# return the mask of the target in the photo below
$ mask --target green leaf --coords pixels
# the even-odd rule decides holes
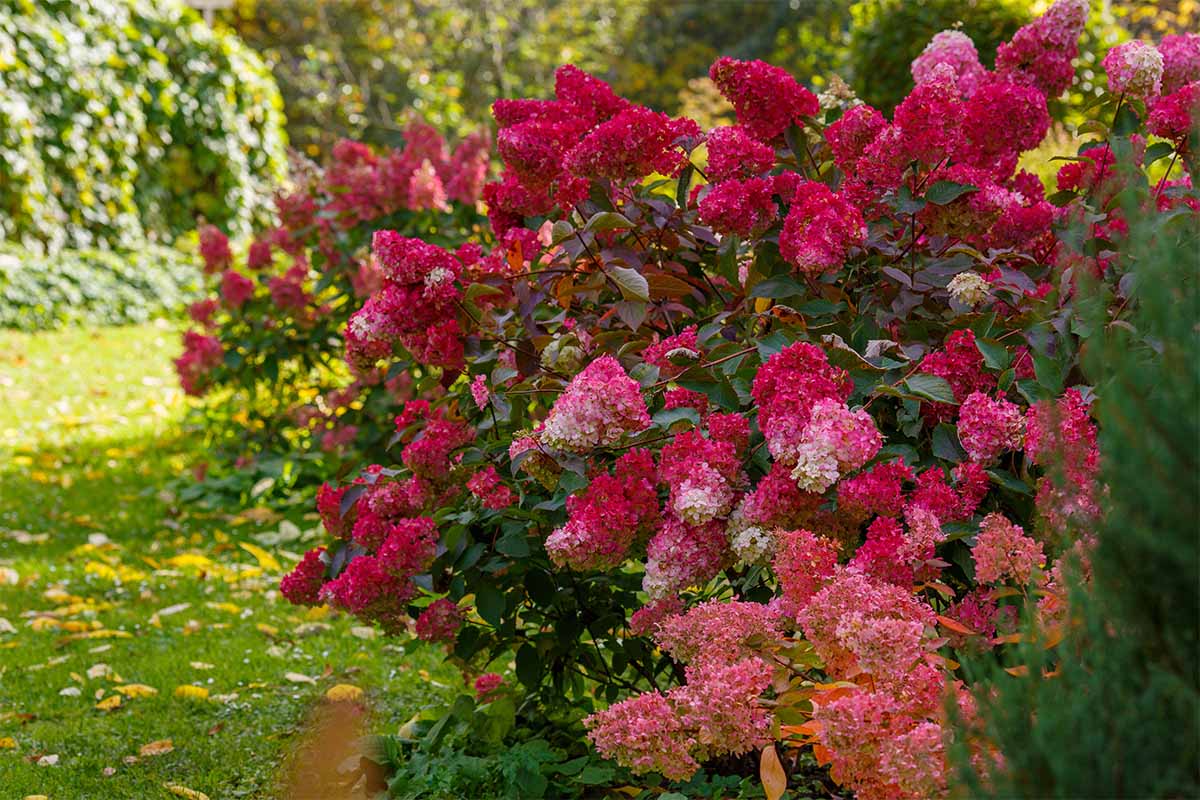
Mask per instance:
[[[1002,370],[1007,369],[1011,361],[1011,354],[1006,346],[995,340],[980,338],[976,338],[975,343],[983,356],[985,364],[992,370]]]
[[[540,683],[542,674],[542,661],[536,650],[530,643],[526,642],[517,651],[515,660],[516,664],[516,675],[523,685],[532,690],[537,688]]]
[[[905,379],[904,384],[910,394],[922,399],[953,404],[957,402],[950,384],[941,377],[925,373],[917,373]]]
[[[551,230],[551,243],[556,245],[567,239],[574,235],[575,231],[574,226],[569,222],[565,220],[559,220],[554,222]]]
[[[614,266],[606,266],[606,272],[620,290],[625,300],[649,302],[649,286],[645,277],[639,272],[633,268]]]
[[[698,427],[700,422],[698,413],[694,408],[686,407],[678,407],[680,408],[665,409],[654,414],[652,418],[654,425],[665,430],[669,429],[678,422],[686,420],[691,422],[693,427]]]
[[[576,780],[580,783],[587,785],[598,785],[607,783],[611,781],[615,775],[615,770],[610,766],[590,765],[581,772]]]
[[[690,186],[695,168],[689,161],[688,166],[684,168],[679,177],[677,182],[676,193],[676,203],[679,208],[686,208],[689,195]]]
[[[1148,166],[1156,161],[1171,155],[1174,151],[1174,144],[1164,141],[1155,143],[1146,148],[1143,160],[1144,165]]]
[[[934,431],[932,439],[932,449],[935,457],[957,464],[967,460],[967,454],[959,441],[956,428],[948,423],[940,423]]]
[[[648,302],[639,300],[623,300],[615,303],[615,309],[618,316],[631,330],[636,332],[645,321],[648,310]]]
[[[634,228],[634,224],[623,215],[619,213],[610,211],[604,211],[597,214],[590,218],[586,224],[584,230],[586,231],[599,232],[620,229]]]
[[[755,298],[772,298],[776,299],[803,294],[807,293],[807,287],[802,283],[788,276],[779,276],[764,280],[754,285],[749,296]]]
[[[522,534],[514,532],[505,535],[498,540],[496,544],[496,549],[501,553],[516,558],[524,558],[530,556],[530,550],[526,537]]]
[[[961,196],[970,192],[977,191],[978,187],[968,184],[962,184],[950,181],[942,180],[934,183],[927,189],[924,196],[927,201],[936,205],[945,205],[952,202]]]
[[[506,609],[506,599],[499,589],[490,584],[483,584],[476,590],[476,607],[481,617],[495,627],[499,627]]]

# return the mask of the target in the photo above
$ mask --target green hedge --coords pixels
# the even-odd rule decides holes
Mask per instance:
[[[122,253],[94,250],[64,250],[52,255],[39,255],[11,246],[0,247],[0,327],[36,330],[71,324],[120,324],[142,322],[160,315],[177,313],[200,296],[201,273],[197,260],[172,248],[144,244],[137,252]]]
[[[28,248],[95,247],[132,248],[143,238],[166,240],[194,227],[198,214],[234,233],[244,232],[269,199],[287,164],[282,102],[270,74],[257,56],[232,35],[213,33],[194,12],[171,0],[0,0],[0,238],[20,242]]]

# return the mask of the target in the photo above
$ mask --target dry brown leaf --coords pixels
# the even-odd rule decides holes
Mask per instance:
[[[774,744],[767,744],[761,752],[759,773],[767,800],[780,800],[787,787],[787,776],[778,757]]]
[[[290,682],[295,683],[315,684],[317,683],[316,679],[304,674],[295,672],[286,672],[284,678]]]
[[[159,740],[142,745],[139,749],[139,755],[143,757],[149,757],[163,755],[171,752],[175,749],[171,739]]]

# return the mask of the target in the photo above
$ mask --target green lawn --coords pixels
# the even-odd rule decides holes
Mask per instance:
[[[440,702],[451,679],[436,670],[435,654],[381,638],[347,618],[292,607],[277,595],[277,580],[317,534],[314,515],[282,519],[270,508],[248,509],[233,515],[203,514],[178,504],[164,484],[204,459],[177,431],[187,403],[175,383],[170,361],[177,351],[178,332],[171,325],[154,325],[36,334],[0,333],[0,794],[4,800],[42,794],[54,800],[187,797],[186,788],[213,799],[278,797],[297,774],[335,755],[327,738],[350,739],[353,732],[339,727],[336,736],[317,737],[315,753],[300,746],[332,686],[345,683],[364,689],[362,730],[393,730],[422,706]]]

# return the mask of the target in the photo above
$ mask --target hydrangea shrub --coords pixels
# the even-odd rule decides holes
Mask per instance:
[[[1091,388],[1078,358],[1092,335],[1079,306],[1099,300],[1116,326],[1135,300],[1137,265],[1121,255],[1131,209],[1156,214],[1162,235],[1197,223],[1195,36],[1155,52],[1118,52],[1088,140],[1047,188],[1019,163],[1049,129],[1048,97],[1067,89],[1069,62],[1088,10],[1084,0],[1061,0],[1004,44],[990,70],[958,33],[941,34],[914,64],[915,86],[890,119],[843,92],[817,97],[775,66],[720,58],[710,75],[737,113],[737,125],[712,131],[631,104],[572,66],[558,71],[553,100],[503,99],[494,106],[504,173],[484,189],[495,247],[442,246],[382,232],[374,236],[375,257],[387,265],[379,288],[348,321],[346,361],[360,375],[392,365],[440,374],[441,395],[409,402],[395,420],[395,464],[371,464],[349,484],[324,486],[316,500],[329,540],[306,556],[280,588],[293,603],[328,604],[384,627],[444,644],[449,659],[487,687],[508,670],[523,693],[522,718],[585,725],[591,744],[629,770],[684,781],[706,762],[730,763],[762,749],[764,770],[779,769],[774,749],[811,749],[835,780],[862,798],[929,798],[948,792],[944,751],[951,736],[966,736],[982,769],[1002,769],[1003,758],[969,727],[975,709],[960,657],[1002,652],[1032,628],[1050,648],[1069,619],[1065,571],[1084,569],[1104,503]],[[968,728],[947,723],[950,707]]]
[[[176,370],[187,393],[204,397],[205,431],[236,466],[254,467],[274,464],[279,478],[280,457],[301,454],[303,459],[325,459],[326,466],[310,465],[309,476],[340,462],[382,453],[392,433],[390,419],[404,400],[440,390],[440,375],[427,370],[365,369],[351,376],[341,356],[346,341],[354,342],[354,327],[346,324],[363,300],[373,297],[396,267],[388,242],[403,239],[397,231],[445,243],[479,235],[482,218],[475,209],[488,174],[490,141],[485,131],[466,137],[452,150],[434,128],[415,120],[407,127],[404,147],[378,152],[348,139],[339,143],[327,168],[298,162],[291,187],[275,195],[277,224],[257,232],[247,246],[235,253],[225,232],[210,224],[199,229],[199,247],[212,293],[189,308],[194,327],[186,333]]]

